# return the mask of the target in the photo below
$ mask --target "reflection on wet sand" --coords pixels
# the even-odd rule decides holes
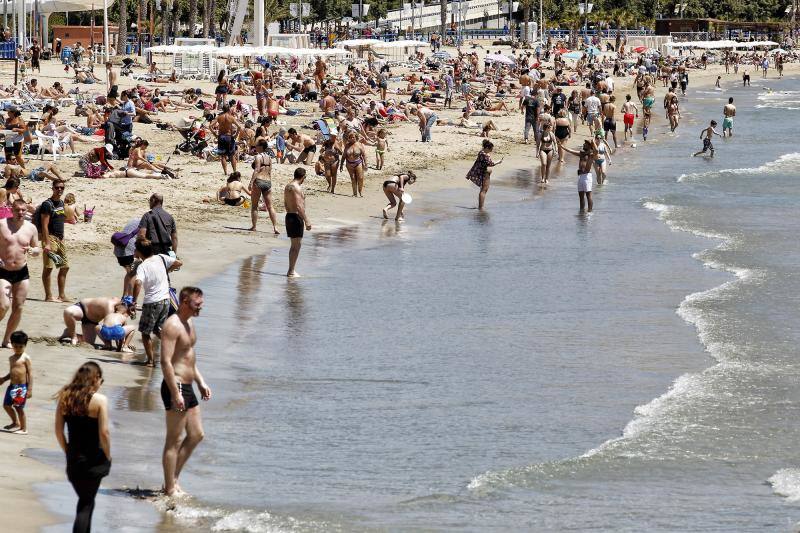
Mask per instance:
[[[155,379],[156,368],[144,366],[141,369],[141,377],[137,379],[135,385],[121,388],[120,393],[115,402],[115,408],[135,412],[150,412],[159,410],[163,410],[163,406],[160,402],[160,380]]]
[[[402,224],[396,221],[392,220],[383,220],[381,225],[380,236],[382,238],[390,238],[398,236],[402,231]]]
[[[239,266],[239,274],[237,282],[236,301],[236,305],[234,309],[234,315],[235,319],[242,322],[242,325],[252,322],[256,317],[253,307],[258,302],[259,296],[258,292],[261,286],[262,275],[267,259],[267,255],[259,255],[257,256],[252,256],[242,261]]]
[[[305,312],[305,305],[303,293],[303,284],[297,282],[298,280],[288,280],[285,285],[286,323],[286,331],[292,331],[296,338],[301,336],[304,330],[306,313]]]

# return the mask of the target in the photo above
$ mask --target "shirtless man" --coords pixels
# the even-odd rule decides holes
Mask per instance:
[[[222,112],[211,122],[210,127],[216,134],[218,138],[218,150],[223,171],[226,176],[228,175],[227,162],[229,159],[234,173],[237,169],[237,148],[235,138],[237,131],[243,127],[232,112],[230,106],[226,104],[222,108]]]
[[[327,65],[324,60],[320,57],[318,57],[315,63],[315,69],[314,76],[315,84],[317,91],[320,91],[327,74]]]
[[[606,103],[604,103],[602,109],[603,121],[604,139],[607,140],[608,133],[610,132],[614,141],[614,145],[615,151],[618,147],[616,132],[616,122],[615,118],[616,108],[615,102],[616,98],[612,95]]]
[[[29,273],[27,263],[27,253],[36,256],[40,253],[37,240],[37,228],[23,217],[27,214],[27,205],[25,201],[18,199],[13,202],[12,207],[13,217],[8,219],[0,219],[0,321],[4,317],[9,308],[11,309],[1,347],[10,348],[10,336],[17,328],[20,322],[29,286]]]
[[[306,172],[304,168],[297,168],[294,172],[293,181],[286,185],[284,192],[284,203],[286,211],[285,219],[285,223],[287,235],[291,240],[289,256],[289,268],[287,273],[287,277],[292,278],[300,277],[295,269],[296,263],[299,256],[304,229],[310,231],[312,227],[306,214],[305,207],[305,199],[302,185],[306,176]]]
[[[62,343],[69,342],[73,345],[77,345],[81,340],[94,345],[96,333],[95,327],[108,315],[114,312],[115,306],[121,302],[121,298],[94,297],[96,298],[85,298],[66,308],[63,313],[63,317],[66,329],[59,339]],[[82,335],[77,335],[76,326],[79,320],[81,323]]]
[[[580,212],[591,212],[593,208],[592,191],[592,184],[593,180],[592,171],[592,166],[598,155],[597,148],[595,144],[590,140],[586,139],[580,151],[574,150],[562,144],[563,150],[579,157],[578,170],[578,183],[577,181],[580,208]],[[588,209],[585,210],[585,201]]]
[[[297,132],[295,128],[290,128],[288,131],[287,146],[290,150],[301,152],[297,158],[296,163],[301,164],[311,165],[313,160],[313,155],[317,150],[315,140],[308,135]]]
[[[107,76],[107,93],[111,93],[111,92],[114,87],[118,87],[118,77],[119,75],[117,69],[113,69],[113,64],[109,61],[105,64]]]
[[[723,131],[723,139],[726,135],[727,130],[727,137],[732,137],[733,118],[736,114],[736,108],[732,101],[734,101],[733,97],[729,97],[728,104],[725,105],[723,110],[724,116],[722,127]]]
[[[336,99],[331,95],[329,90],[325,89],[322,93],[323,97],[321,101],[320,106],[323,112],[323,116],[331,118],[335,116],[336,104]]]
[[[200,288],[188,286],[180,290],[178,311],[165,321],[161,333],[161,366],[163,377],[161,388],[161,395],[166,411],[166,436],[162,459],[164,478],[164,493],[169,496],[185,494],[178,483],[179,475],[195,448],[202,440],[204,436],[200,409],[192,383],[197,383],[201,398],[206,401],[211,398],[211,391],[198,370],[194,348],[197,338],[192,318],[198,316],[204,303],[203,293]]]
[[[624,140],[628,141],[628,133],[633,139],[633,127],[635,118],[638,117],[638,108],[631,100],[631,96],[629,93],[626,97],[626,101],[622,107],[624,124],[625,128],[624,135]]]

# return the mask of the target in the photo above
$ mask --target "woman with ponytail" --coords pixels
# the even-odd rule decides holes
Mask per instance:
[[[89,532],[91,528],[91,521],[95,500],[101,481],[110,471],[111,459],[107,398],[97,392],[103,382],[102,371],[98,364],[89,361],[80,367],[70,383],[63,387],[56,395],[58,403],[56,412],[55,429],[56,437],[67,458],[67,476],[79,498],[73,529],[73,533]],[[67,427],[67,438],[64,431],[65,423]]]

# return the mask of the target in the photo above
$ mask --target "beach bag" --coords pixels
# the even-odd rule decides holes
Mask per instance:
[[[128,233],[121,232],[123,231],[115,232],[111,237],[111,243],[116,246],[124,248],[127,246],[131,239],[135,237],[138,232],[138,228]]]
[[[37,229],[40,235],[42,231],[41,222],[41,213],[42,205],[47,202],[50,202],[52,209],[52,200],[48,199],[38,206],[35,210],[31,218],[31,221]]]
[[[169,287],[169,302],[168,317],[178,312],[179,302],[176,290],[172,286],[170,278],[168,269],[165,261],[163,257],[161,257],[162,263],[164,265],[168,281]]]
[[[86,178],[97,179],[101,178],[103,173],[103,167],[99,164],[87,163],[86,168]]]

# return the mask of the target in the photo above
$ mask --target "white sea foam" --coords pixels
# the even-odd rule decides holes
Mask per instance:
[[[795,152],[780,156],[777,160],[766,163],[758,167],[727,169],[716,170],[703,172],[684,174],[677,177],[677,182],[695,181],[715,178],[733,175],[764,175],[796,170],[800,164],[800,153]]]
[[[158,498],[152,501],[156,508],[169,514],[177,522],[186,527],[194,530],[227,531],[233,531],[249,533],[275,533],[320,530],[334,531],[342,529],[334,524],[321,523],[312,521],[304,521],[289,517],[275,515],[265,511],[258,511],[247,509],[229,510],[218,507],[208,507],[194,501],[178,501],[174,504],[165,498]]]
[[[768,480],[772,487],[775,494],[785,497],[789,502],[796,502],[800,501],[800,469],[794,468],[780,469],[772,476]]]
[[[632,457],[641,454],[622,448],[626,442],[654,428],[669,416],[672,409],[680,408],[687,401],[700,398],[709,393],[706,383],[707,371],[679,376],[665,393],[645,404],[635,407],[633,418],[626,424],[621,436],[606,441],[578,457],[547,463],[539,463],[516,468],[485,472],[472,479],[468,485],[468,489],[478,494],[491,492],[494,488],[525,484],[531,477],[545,474],[565,468],[572,470],[579,467],[581,463],[603,453],[611,451],[620,456]],[[757,270],[727,265],[709,257],[709,250],[693,254],[694,258],[703,262],[706,267],[733,273],[734,278],[710,289],[693,293],[686,296],[675,312],[697,329],[699,339],[708,352],[717,362],[716,368],[735,369],[740,372],[756,371],[755,365],[733,360],[726,356],[738,348],[734,345],[712,340],[712,322],[699,305],[721,297],[736,285],[758,278],[761,273]],[[655,201],[647,200],[642,203],[645,208],[655,212],[670,228],[721,241],[714,250],[724,249],[736,240],[733,236],[691,228],[676,221],[671,217],[679,212],[679,208]],[[791,486],[800,501],[800,470],[796,470]],[[800,153],[784,155],[778,162],[768,163],[765,167],[787,160],[800,161]],[[744,168],[734,171],[744,173]]]

